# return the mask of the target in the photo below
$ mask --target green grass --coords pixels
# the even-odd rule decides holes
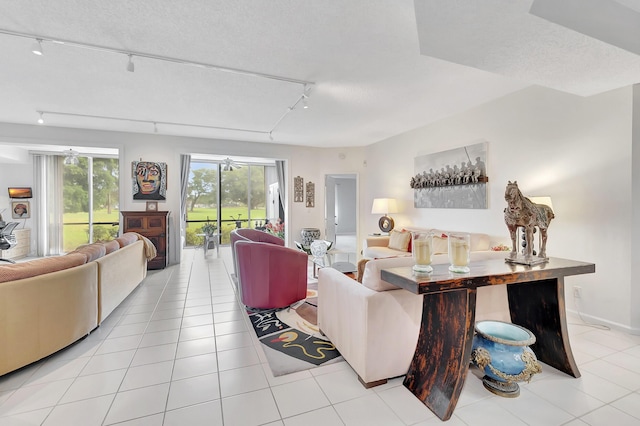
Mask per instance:
[[[239,214],[242,222],[241,227],[248,227],[246,207],[223,207],[221,220],[229,222],[222,222],[222,244],[229,243],[229,234],[236,226],[231,216],[237,219]],[[80,245],[89,243],[88,225],[64,225],[64,251],[71,251]],[[210,208],[196,208],[187,213],[188,220],[208,220],[215,222],[218,209]],[[94,211],[93,222],[119,222],[120,212],[114,209],[109,215],[106,209]],[[108,234],[116,235],[118,231],[118,226],[102,225],[95,225],[94,230],[94,238],[105,240],[109,239]],[[202,238],[194,235],[200,232],[203,223],[190,223],[188,226],[187,245],[197,245],[202,244]],[[88,213],[83,211],[78,213],[65,213],[63,217],[63,223],[88,223]],[[251,211],[252,220],[251,227],[255,227],[255,220],[265,221],[266,209],[255,209]]]
[[[237,219],[240,214],[241,227],[249,227],[247,220],[247,211],[246,207],[223,207],[221,218],[222,222],[221,224],[222,244],[228,244],[230,240],[229,234],[236,226],[234,219],[232,217]],[[198,220],[207,220],[207,218],[212,222],[216,222],[217,213],[217,209],[211,208],[196,208],[192,211],[187,211],[187,217],[189,221]],[[204,242],[202,237],[197,237],[196,234],[201,232],[202,223],[189,223],[187,229],[187,245],[200,245]],[[251,211],[252,222],[250,227],[254,227],[256,219],[264,223],[266,213],[266,209],[255,209]]]

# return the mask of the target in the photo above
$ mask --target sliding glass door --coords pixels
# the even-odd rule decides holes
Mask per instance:
[[[119,174],[118,159],[112,158],[77,157],[73,161],[64,161],[64,157],[59,158],[62,168],[63,227],[62,246],[64,252],[72,251],[79,245],[99,241],[110,241],[118,235],[119,211]]]
[[[197,235],[202,233],[202,226],[208,221],[216,224],[220,234],[221,241],[224,245],[229,242],[229,235],[232,229],[248,227],[262,229],[267,220],[276,218],[269,218],[267,210],[267,197],[269,185],[274,185],[265,176],[275,176],[275,166],[263,164],[244,164],[232,170],[224,170],[220,162],[208,161],[191,161],[187,194],[187,221],[186,246],[202,245],[202,237]]]

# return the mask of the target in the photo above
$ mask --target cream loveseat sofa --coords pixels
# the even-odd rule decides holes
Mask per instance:
[[[14,264],[0,265],[0,376],[39,360],[64,348],[90,333],[125,299],[146,276],[147,259],[155,257],[155,246],[144,237],[134,233],[127,233],[112,242],[89,244],[63,256],[50,257]]]
[[[405,256],[411,256],[411,243],[409,242],[412,231],[423,232],[431,232],[433,235],[433,250],[434,254],[440,254],[447,253],[448,249],[448,241],[446,236],[449,231],[434,229],[414,228],[408,227],[400,231],[392,230],[390,235],[373,235],[366,238],[363,244],[363,257],[371,259],[388,257]],[[486,251],[490,250],[491,244],[491,239],[489,235],[481,233],[470,233],[471,239],[471,251]]]
[[[404,256],[369,260],[365,265],[361,284],[332,268],[324,268],[319,271],[318,286],[318,324],[320,329],[334,344],[359,377],[365,388],[384,383],[390,378],[406,374],[415,350],[422,316],[422,296],[414,294],[380,279],[380,270],[388,268],[414,265],[412,257]],[[505,286],[479,287],[477,294],[476,320],[487,319],[510,321]],[[505,258],[509,253],[487,250],[471,252],[471,262],[487,259]],[[447,254],[433,255],[433,264],[448,263]]]

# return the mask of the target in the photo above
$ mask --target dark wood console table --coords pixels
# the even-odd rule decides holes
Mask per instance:
[[[574,377],[581,377],[570,347],[566,322],[564,290],[564,277],[595,272],[595,264],[556,258],[551,258],[548,263],[532,266],[511,264],[499,259],[470,263],[471,273],[459,274],[448,271],[448,264],[433,265],[434,271],[429,274],[416,274],[411,267],[390,268],[381,271],[381,278],[414,293],[424,295],[421,327],[415,354],[403,384],[442,420],[448,420],[452,415],[463,387],[470,361],[472,342],[474,331],[477,287],[493,285],[508,285],[507,290],[511,321],[532,331],[538,340],[531,347],[539,360]]]

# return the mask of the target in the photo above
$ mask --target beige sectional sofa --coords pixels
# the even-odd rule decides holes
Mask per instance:
[[[370,259],[364,267],[361,283],[331,268],[324,268],[319,271],[318,284],[318,324],[323,333],[332,341],[366,387],[384,383],[387,379],[406,374],[416,347],[422,314],[422,297],[380,279],[380,270],[388,268],[414,265],[411,255]],[[510,321],[505,286],[491,286],[478,289],[476,319],[491,319]],[[489,250],[471,251],[471,262],[506,257],[509,253]],[[448,263],[448,254],[433,255],[433,264]]]
[[[63,256],[48,257],[15,264],[0,265],[0,376],[39,360],[62,349],[90,333],[126,298],[145,277],[147,260],[155,256],[155,248],[146,238],[134,233],[127,233],[112,242],[89,244]]]

